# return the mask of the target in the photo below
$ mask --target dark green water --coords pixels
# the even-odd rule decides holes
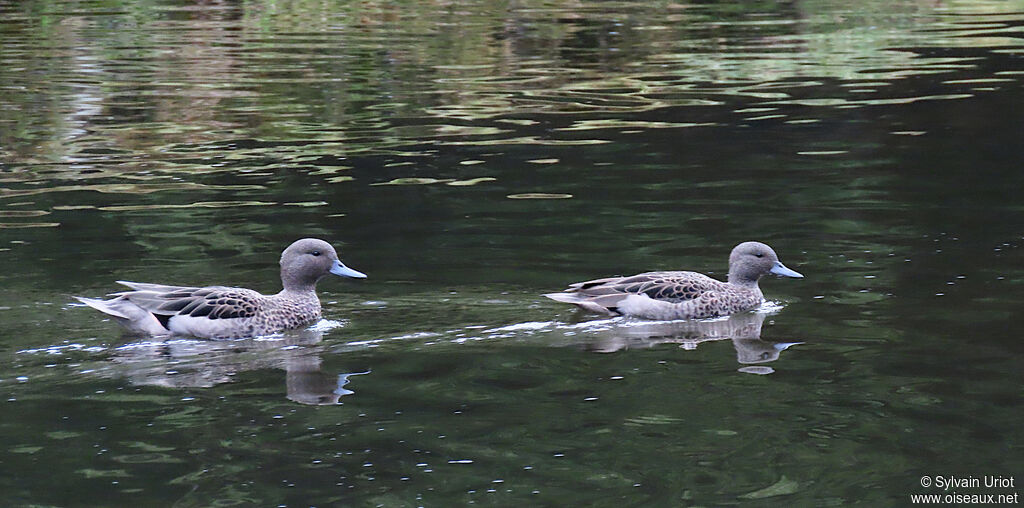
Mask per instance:
[[[1019,1],[714,3],[521,1],[493,2],[179,1],[0,1],[0,495],[3,506],[460,506],[734,506],[906,506],[917,493],[1015,494],[1024,478],[1021,311],[1024,299],[1024,4]],[[364,283],[328,280],[319,287],[328,324],[269,340],[148,342],[123,336],[116,325],[70,299],[115,291],[117,279],[177,284],[220,283],[277,292],[277,258],[284,245],[308,235],[339,244],[345,263],[370,275]],[[693,269],[723,277],[729,249],[745,239],[767,241],[805,280],[764,280],[770,306],[726,321],[649,324],[582,314],[538,296],[579,280],[658,269]],[[1015,488],[924,488],[923,477],[1014,476]]]

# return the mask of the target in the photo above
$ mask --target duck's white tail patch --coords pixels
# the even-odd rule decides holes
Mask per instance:
[[[120,324],[135,333],[157,336],[170,333],[153,314],[123,297],[119,297],[108,300],[103,300],[80,297],[74,297],[81,302],[112,317]]]

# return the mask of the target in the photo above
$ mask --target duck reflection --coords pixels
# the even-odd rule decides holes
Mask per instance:
[[[285,370],[286,399],[306,405],[337,405],[341,397],[355,393],[345,387],[350,381],[349,376],[369,374],[369,371],[332,374],[322,370],[321,346],[322,333],[314,330],[291,331],[279,336],[252,339],[218,340],[187,339],[131,343],[116,349],[108,373],[114,376],[125,378],[136,385],[182,388],[206,388],[229,382],[239,373],[254,370],[271,368]]]
[[[682,349],[695,350],[702,342],[731,340],[737,354],[737,361],[745,366],[737,370],[745,373],[770,374],[775,370],[763,364],[777,360],[783,351],[802,342],[770,342],[761,339],[761,330],[767,314],[747,312],[733,315],[726,319],[707,321],[683,321],[633,322],[596,333],[595,339],[583,345],[586,350],[605,353],[629,349],[649,348],[661,344],[670,343],[679,344]]]

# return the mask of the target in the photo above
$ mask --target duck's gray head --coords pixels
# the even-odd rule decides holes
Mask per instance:
[[[785,277],[802,278],[801,274],[786,267],[781,263],[773,249],[764,243],[756,242],[745,242],[738,245],[731,251],[729,262],[729,282],[739,284],[756,284],[759,278],[764,275],[770,273]]]
[[[309,238],[296,241],[283,251],[280,260],[282,282],[285,289],[306,290],[313,288],[319,279],[329,274],[353,278],[366,278],[365,274],[347,267],[339,259],[335,249],[328,243],[322,240]]]

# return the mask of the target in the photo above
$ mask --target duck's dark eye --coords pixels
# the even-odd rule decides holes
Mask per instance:
[[[758,253],[754,255],[759,258],[765,257],[764,256],[764,254],[762,253]]]
[[[319,256],[321,255],[321,251],[317,250],[314,250],[309,253],[314,256]]]

